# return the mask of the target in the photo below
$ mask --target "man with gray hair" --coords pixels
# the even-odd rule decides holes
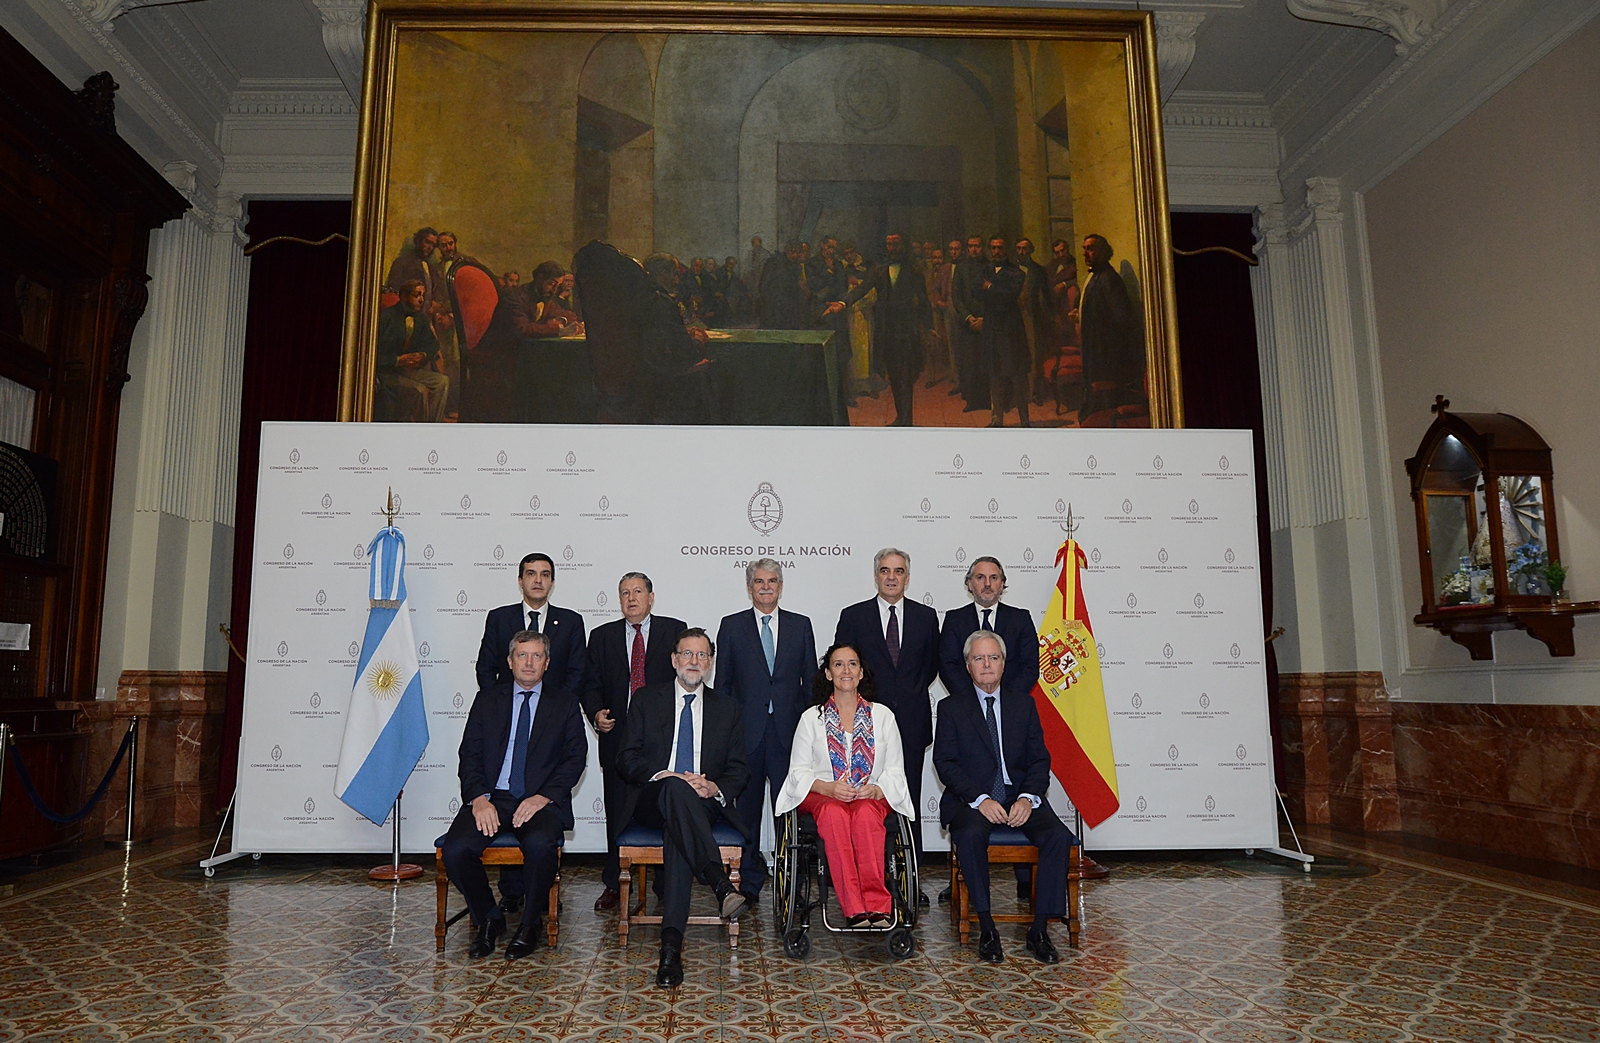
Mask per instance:
[[[873,565],[877,596],[842,610],[833,643],[848,643],[858,651],[876,686],[877,699],[892,710],[901,734],[907,781],[921,823],[925,810],[921,802],[923,766],[926,751],[933,739],[932,716],[929,687],[938,674],[938,620],[935,610],[906,597],[911,559],[908,552],[887,546],[876,553]],[[922,830],[913,830],[919,857],[922,850]],[[929,904],[925,894],[919,896],[919,904]]]
[[[807,706],[818,661],[810,618],[778,607],[783,590],[783,565],[770,557],[751,561],[745,568],[746,590],[752,606],[722,618],[715,643],[720,650],[717,671],[717,691],[741,703],[746,760],[752,779],[738,805],[749,841],[743,856],[740,887],[754,900],[764,883],[767,868],[760,852],[760,823],[764,805],[763,778],[774,800],[788,773],[791,745],[803,707]]]

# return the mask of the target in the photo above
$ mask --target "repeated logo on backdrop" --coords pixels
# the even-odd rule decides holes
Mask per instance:
[[[841,607],[873,596],[873,552],[891,544],[912,553],[910,598],[942,611],[966,604],[965,569],[980,555],[999,557],[1008,575],[1007,601],[1040,616],[1059,573],[1054,557],[1070,513],[1087,556],[1082,578],[1106,686],[1123,809],[1088,837],[1091,848],[1255,847],[1274,842],[1252,479],[1248,434],[1202,431],[917,431],[914,441],[896,441],[893,467],[863,470],[881,432],[831,428],[795,433],[741,428],[736,437],[707,439],[704,430],[653,429],[642,442],[630,430],[541,428],[539,443],[509,445],[501,428],[266,424],[263,439],[239,811],[240,844],[258,851],[387,851],[390,834],[347,809],[331,792],[366,613],[367,550],[392,487],[407,543],[406,583],[433,742],[405,792],[404,843],[423,851],[461,806],[455,754],[477,687],[475,669],[486,611],[519,598],[513,566],[531,550],[556,561],[553,603],[580,611],[588,629],[618,617],[617,580],[628,570],[650,575],[658,612],[714,629],[722,616],[748,606],[743,568],[757,557],[774,556],[785,564],[784,608],[809,615],[818,634],[831,634]],[[574,853],[603,849],[605,812],[593,741],[590,765],[575,796]],[[936,851],[949,843],[936,824],[939,788],[930,763],[925,780],[924,837]],[[1052,669],[1071,669],[1070,657],[1052,656]]]

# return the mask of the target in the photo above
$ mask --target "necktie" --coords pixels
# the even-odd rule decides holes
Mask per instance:
[[[762,615],[761,641],[770,676],[775,671],[775,640],[770,627],[771,615]]]
[[[642,636],[642,624],[631,624],[635,632],[633,636],[630,659],[630,673],[628,693],[630,701],[635,691],[645,684],[645,648]]]
[[[982,629],[988,631],[992,631],[991,618],[992,609],[983,609],[983,620]]]
[[[531,700],[533,692],[519,692],[523,700],[517,724],[513,750],[509,785],[511,795],[518,800],[525,797],[525,778],[527,757],[531,731]]]
[[[694,771],[695,762],[692,705],[696,693],[686,693],[684,696],[685,704],[680,716],[676,758],[673,770],[681,773]]]
[[[901,647],[900,630],[896,615],[896,606],[892,605],[889,608],[889,615],[886,633],[886,642],[891,662],[897,668]]]
[[[539,614],[538,610],[530,608],[527,630],[531,632],[538,633],[540,629],[539,626]]]
[[[996,760],[996,769],[991,785],[990,796],[1003,805],[1007,803],[1006,786],[1002,764],[1002,754],[995,708],[996,699],[995,695],[987,695],[986,700],[986,721],[991,744]]]

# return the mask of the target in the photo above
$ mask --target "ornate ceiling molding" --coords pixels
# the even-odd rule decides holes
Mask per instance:
[[[1194,60],[1196,48],[1195,35],[1206,16],[1203,12],[1174,10],[1161,10],[1156,13],[1155,28],[1161,101],[1165,103],[1177,88]]]
[[[364,26],[367,0],[313,0],[323,19],[322,35],[327,54],[351,99],[359,103],[361,95],[362,72],[364,57]]]
[[[1287,9],[1294,15],[1306,20],[1373,30],[1392,37],[1396,41],[1395,54],[1404,56],[1431,33],[1435,22],[1451,0],[1286,0]]]

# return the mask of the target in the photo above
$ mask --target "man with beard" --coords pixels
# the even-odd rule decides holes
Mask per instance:
[[[438,233],[432,227],[425,227],[416,231],[409,242],[402,247],[391,267],[384,285],[397,293],[405,282],[415,280],[423,285],[425,292],[425,307],[435,301],[434,275],[431,263],[438,239]]]
[[[1079,347],[1077,320],[1079,292],[1076,263],[1067,241],[1057,239],[1052,245],[1052,258],[1047,268],[1048,286],[1055,346]]]
[[[1015,260],[1025,277],[1021,303],[1021,311],[1028,342],[1030,358],[1030,371],[1027,389],[1035,404],[1042,404],[1041,369],[1042,359],[1049,347],[1048,316],[1048,276],[1044,266],[1033,259],[1034,245],[1028,238],[1018,239],[1015,245]]]
[[[760,281],[761,327],[769,329],[805,329],[801,279],[803,272],[800,244],[792,241],[785,244],[783,254],[771,257],[766,263]]]
[[[836,399],[840,415],[847,415],[850,383],[848,371],[850,355],[849,311],[828,312],[830,302],[843,299],[849,293],[848,270],[843,261],[837,257],[837,239],[832,236],[824,236],[819,242],[819,255],[805,263],[805,280],[810,300],[810,326],[831,330],[834,334],[833,344],[839,377]]]
[[[979,364],[979,322],[981,308],[976,295],[977,287],[984,277],[983,240],[978,236],[971,236],[966,240],[964,257],[957,263],[952,279],[952,300],[956,321],[952,329],[952,341],[959,385],[966,403],[963,413],[991,407],[987,370]]]
[[[402,399],[417,396],[421,401],[424,421],[441,422],[444,417],[449,385],[449,378],[432,368],[439,356],[439,348],[426,307],[426,288],[420,280],[410,279],[398,286],[400,301],[380,313],[378,327],[376,369],[379,381],[395,390]]]
[[[1142,399],[1144,353],[1139,319],[1124,281],[1111,264],[1114,249],[1103,236],[1091,234],[1083,240],[1084,257],[1089,273],[1082,287],[1078,313],[1082,350],[1085,398],[1079,414],[1079,424],[1095,411]]]
[[[972,299],[977,311],[973,318],[973,327],[979,338],[977,366],[987,372],[992,399],[990,427],[1003,427],[1005,414],[1014,402],[1019,412],[1021,427],[1031,426],[1028,411],[1028,376],[1031,364],[1023,315],[1019,301],[1025,285],[1025,275],[1008,254],[1004,237],[994,236],[988,242],[989,257],[972,292]]]
[[[952,268],[946,261],[943,249],[934,244],[926,244],[925,251],[927,262],[927,282],[933,325],[928,339],[926,368],[928,375],[924,388],[932,390],[943,376],[943,371],[949,368],[949,338],[948,317]]]
[[[894,397],[896,415],[890,426],[912,426],[915,383],[923,364],[923,334],[932,327],[931,308],[923,275],[906,255],[901,235],[891,234],[885,237],[886,261],[873,267],[864,281],[842,299],[831,302],[824,311],[824,316],[842,312],[870,292],[876,292],[872,334],[878,363],[888,380]]]

